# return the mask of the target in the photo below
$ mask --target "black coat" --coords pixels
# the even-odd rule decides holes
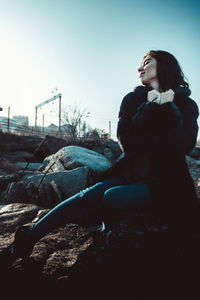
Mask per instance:
[[[125,96],[121,104],[117,132],[117,136],[125,155],[123,159],[107,172],[108,176],[123,174],[129,183],[146,182],[150,184],[152,193],[151,208],[156,211],[165,215],[176,214],[184,214],[189,212],[190,208],[195,206],[197,200],[194,185],[185,160],[185,155],[192,151],[196,144],[198,130],[197,119],[199,114],[197,105],[190,97],[190,90],[185,87],[181,87],[174,89],[175,94],[173,102],[169,102],[161,105],[147,101],[147,93],[151,88],[141,86],[137,86],[134,91]]]

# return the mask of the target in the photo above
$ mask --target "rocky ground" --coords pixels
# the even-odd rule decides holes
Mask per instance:
[[[31,203],[12,203],[0,204],[0,292],[7,299],[33,299],[88,299],[131,299],[136,300],[163,299],[199,299],[200,295],[199,288],[199,279],[198,275],[200,264],[199,257],[200,245],[199,241],[200,231],[188,237],[183,234],[184,239],[176,235],[171,236],[168,232],[166,227],[155,218],[141,214],[135,215],[118,225],[114,224],[101,233],[102,224],[96,224],[86,229],[74,224],[69,224],[52,232],[37,242],[30,257],[26,260],[19,259],[8,265],[9,259],[2,256],[3,251],[13,240],[16,229],[23,224],[34,222],[50,209]],[[5,143],[0,147],[2,159],[6,164],[2,164],[2,176],[11,176],[19,170],[16,164],[19,160],[14,153],[20,156],[20,161],[24,161],[41,162],[48,155],[54,153],[66,145],[66,141],[50,139],[44,145],[43,140],[36,137],[31,139],[28,152],[24,145],[29,143],[23,136],[25,143],[13,142],[18,137],[12,137],[13,143],[18,150],[14,151]],[[199,196],[200,192],[199,180],[200,176],[199,158],[188,156],[187,162]],[[88,142],[88,149],[96,149],[99,153],[104,154],[105,145]],[[0,181],[0,187],[4,190],[5,180]],[[43,143],[36,156],[33,152]],[[121,153],[113,150],[115,158]],[[112,159],[111,152],[107,151],[107,155]],[[8,161],[10,162],[9,168],[5,168]],[[12,179],[7,178],[6,185]]]
[[[158,231],[149,232],[149,237],[143,238],[139,230],[137,238],[132,230],[126,231],[126,236],[117,239],[111,235],[110,244],[105,243],[105,237],[92,232],[74,224],[70,224],[58,229],[44,237],[35,245],[32,255],[26,260],[17,259],[11,266],[1,263],[0,275],[1,281],[1,294],[6,295],[6,299],[35,299],[104,299],[183,299],[199,299],[199,280],[198,273],[200,265],[199,258],[200,245],[194,241],[186,240],[186,244],[181,250],[176,246],[176,242],[164,235],[164,228],[160,236]],[[13,237],[13,231],[16,225],[22,224],[25,220],[29,221],[36,215],[38,208],[28,205],[22,207],[22,204],[11,204],[9,221],[5,214],[1,213],[1,241],[4,247],[9,244]]]
[[[189,156],[187,156],[187,162],[190,172],[191,175],[193,179],[197,193],[197,195],[200,202],[200,159],[197,159],[199,160],[193,158]]]

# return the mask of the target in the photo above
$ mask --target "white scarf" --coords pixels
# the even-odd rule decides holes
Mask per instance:
[[[156,102],[156,103],[161,105],[162,104],[166,103],[167,102],[172,102],[174,98],[174,91],[171,89],[170,89],[165,92],[161,93],[154,89],[148,92],[147,100],[151,102]]]

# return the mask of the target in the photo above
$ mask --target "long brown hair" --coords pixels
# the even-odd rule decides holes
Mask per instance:
[[[155,58],[157,62],[157,76],[159,83],[160,87],[163,91],[167,90],[171,88],[175,88],[181,86],[189,87],[189,84],[185,81],[185,77],[177,59],[174,56],[168,52],[160,50],[150,50],[145,57],[148,55]]]

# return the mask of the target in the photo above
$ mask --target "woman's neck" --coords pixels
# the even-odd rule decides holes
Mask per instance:
[[[156,80],[153,81],[148,85],[152,87],[152,89],[154,89],[159,92],[161,92],[159,93],[163,92],[161,88],[159,86],[159,82]]]

